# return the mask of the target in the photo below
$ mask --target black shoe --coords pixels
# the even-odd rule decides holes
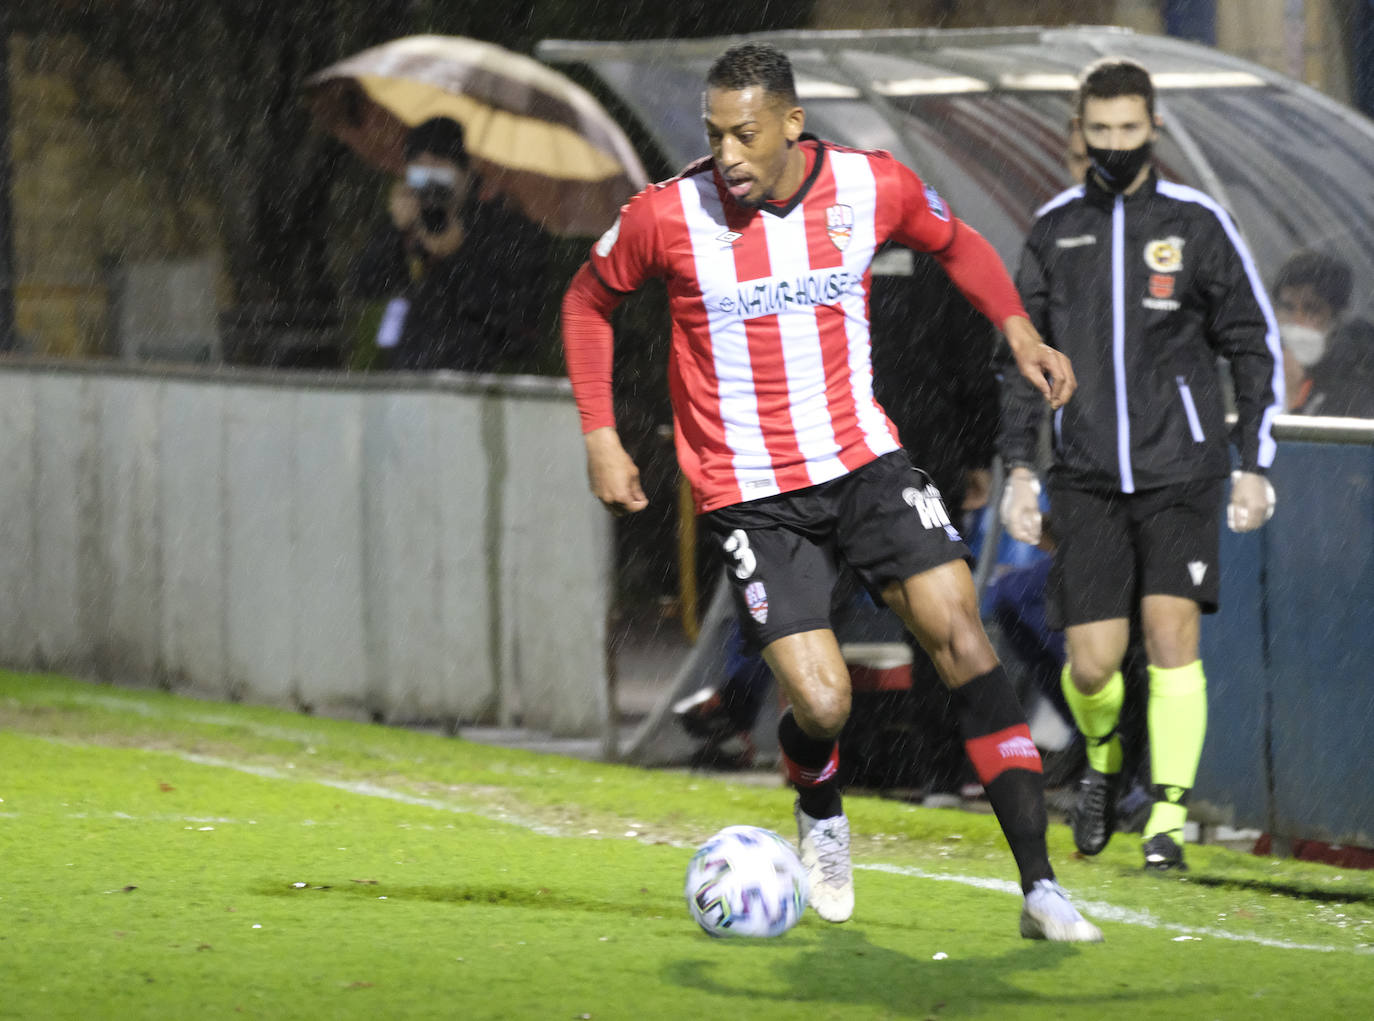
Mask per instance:
[[[1153,808],[1153,798],[1145,787],[1136,781],[1116,800],[1116,831],[1121,832],[1129,832],[1142,833]]]
[[[1070,814],[1070,818],[1075,845],[1082,854],[1092,856],[1099,854],[1106,846],[1115,828],[1116,774],[1104,774],[1088,767],[1079,782],[1077,802]]]
[[[1188,867],[1184,860],[1182,848],[1167,832],[1160,832],[1146,839],[1143,844],[1144,862],[1144,870],[1162,872],[1175,871],[1182,872],[1187,871]]]

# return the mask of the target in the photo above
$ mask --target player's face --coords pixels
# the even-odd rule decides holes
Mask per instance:
[[[762,87],[752,86],[740,90],[708,89],[704,99],[704,121],[711,150],[716,166],[732,197],[741,204],[756,207],[771,198],[786,198],[790,191],[779,192],[781,187],[791,184],[793,190],[801,184],[800,179],[793,183],[790,178],[797,175],[793,144],[800,138],[805,122],[801,107],[789,107]]]
[[[1133,150],[1154,139],[1155,124],[1149,113],[1143,96],[1117,96],[1109,98],[1088,97],[1084,102],[1080,121],[1083,138],[1087,146],[1110,150]]]

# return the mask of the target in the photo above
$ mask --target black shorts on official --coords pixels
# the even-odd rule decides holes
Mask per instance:
[[[1095,492],[1050,485],[1050,529],[1057,543],[1047,589],[1047,618],[1055,629],[1101,620],[1130,617],[1141,598],[1147,595],[1173,595],[1195,600],[1205,614],[1217,611],[1219,592],[1219,520],[1223,491],[1222,480],[1200,480],[1135,493]]]
[[[891,582],[902,580],[945,563],[971,557],[929,476],[912,466],[905,450],[891,452],[848,474],[820,485],[710,511],[701,517],[721,552],[748,651],[755,652],[790,634],[831,627],[831,597],[842,567],[847,565],[875,597]]]

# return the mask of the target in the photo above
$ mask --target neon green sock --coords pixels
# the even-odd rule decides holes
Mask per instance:
[[[1092,695],[1082,694],[1072,682],[1070,668],[1066,664],[1061,675],[1061,686],[1078,728],[1087,740],[1087,758],[1090,768],[1105,774],[1118,774],[1122,767],[1122,749],[1120,739],[1114,732],[1118,723],[1124,698],[1124,681],[1120,671],[1115,672],[1100,691]]]
[[[1157,798],[1144,831],[1145,839],[1160,832],[1182,831],[1188,814],[1184,800],[1194,784],[1205,737],[1207,718],[1206,682],[1201,660],[1184,666],[1170,669],[1149,666],[1150,686],[1148,705],[1148,724],[1151,758],[1151,777]]]

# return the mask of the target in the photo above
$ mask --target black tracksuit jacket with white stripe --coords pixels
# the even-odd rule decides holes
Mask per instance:
[[[1078,488],[1135,492],[1181,482],[1224,477],[1231,468],[1218,354],[1230,362],[1239,421],[1233,437],[1242,470],[1264,471],[1275,456],[1270,421],[1283,407],[1283,376],[1277,329],[1259,273],[1231,218],[1212,198],[1192,188],[1158,180],[1153,173],[1130,197],[1107,192],[1093,182],[1066,191],[1041,208],[1026,240],[1016,280],[1029,316],[1047,342],[1069,356],[1078,382],[1076,394],[1054,417],[1055,482]],[[1033,463],[1043,401],[1012,367],[1004,375],[1004,410],[999,447],[1008,463]]]

